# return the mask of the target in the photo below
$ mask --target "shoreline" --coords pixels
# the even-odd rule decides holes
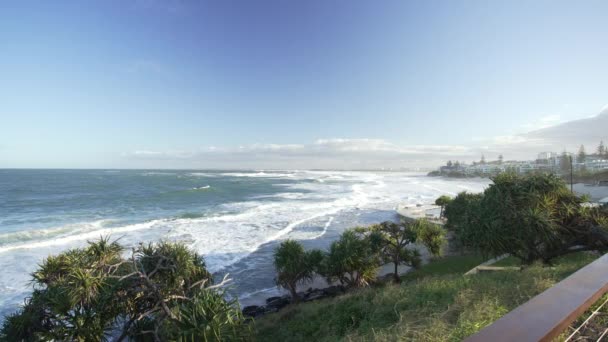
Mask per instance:
[[[274,287],[269,287],[246,294],[237,298],[241,309],[245,315],[255,317],[278,311],[291,302],[291,296],[288,291],[275,285]],[[338,281],[330,283],[320,275],[316,274],[311,281],[297,285],[297,291],[302,302],[306,302],[328,297],[332,297],[347,291]],[[443,222],[438,217],[440,207],[432,203],[420,203],[418,204],[398,204],[394,210],[394,216],[391,220],[396,222],[403,220],[411,221],[422,218],[428,219],[432,222],[443,226]],[[376,280],[380,282],[384,281],[392,275],[394,268],[392,262],[379,267]],[[424,246],[415,244],[411,247],[417,249],[421,253],[422,265],[427,264],[431,258],[430,254]],[[412,271],[412,267],[404,265],[398,265],[398,274],[402,276]]]
[[[276,312],[292,303],[292,298],[287,290],[276,287],[277,294],[270,296],[266,294],[270,289],[262,290],[258,292],[259,296],[252,298],[247,297],[247,301],[239,299],[240,309],[244,315],[253,318]],[[315,275],[312,281],[297,286],[298,293],[301,302],[310,302],[320,299],[334,297],[343,294],[348,293],[349,289],[345,287],[338,282],[328,283],[321,275]],[[379,269],[376,281],[380,283],[392,281],[393,264],[383,264]],[[426,248],[420,249],[422,260],[422,265],[427,264],[430,260],[430,256]],[[412,271],[413,267],[402,265],[398,265],[398,274],[402,276]]]
[[[238,301],[242,310],[247,307],[252,306],[262,306],[268,304],[268,300],[278,297],[291,297],[288,291],[277,286],[273,288],[268,288],[260,290],[246,296],[245,298],[239,297]],[[298,293],[302,294],[324,290],[334,287],[339,287],[342,285],[337,281],[332,283],[328,283],[325,278],[320,275],[315,275],[312,281],[301,284],[298,284],[297,289]],[[383,264],[380,268],[376,279],[380,281],[392,275],[394,264]],[[403,265],[399,265],[398,268],[399,275],[402,276],[412,271],[412,267]],[[428,253],[425,249],[419,249],[422,256],[422,265],[426,264],[430,259]]]
[[[160,240],[182,241],[202,256],[217,280],[227,272],[233,280],[226,288],[226,295],[239,300],[242,304],[261,303],[269,296],[283,294],[274,284],[275,271],[272,262],[272,251],[284,239],[289,238],[301,241],[305,247],[326,250],[344,229],[392,220],[399,221],[394,209],[398,203],[430,203],[440,193],[456,192],[460,189],[481,190],[486,182],[455,182],[429,178],[423,175],[413,177],[399,172],[389,172],[382,175],[350,172],[343,174],[302,172],[296,173],[268,174],[263,177],[237,174],[195,174],[180,172],[158,174],[135,172],[122,172],[116,173],[79,171],[32,174],[25,185],[35,193],[53,190],[53,196],[41,196],[40,212],[15,222],[6,232],[23,231],[24,238],[19,240],[16,247],[8,240],[11,249],[3,252],[0,265],[5,271],[0,283],[0,315],[4,316],[16,310],[30,293],[29,274],[47,255],[55,255],[67,249],[80,247],[86,244],[86,239],[96,238],[103,227],[103,232],[118,238],[126,247]],[[101,205],[90,205],[90,199],[101,200],[116,195],[108,190],[116,188],[134,198],[127,211],[119,204],[108,202]],[[294,222],[299,223],[277,241],[267,241],[277,231]],[[317,277],[313,282],[304,285],[298,290],[331,286]],[[46,189],[45,177],[55,177],[62,188]],[[84,192],[73,191],[71,187],[76,180],[90,187]],[[34,225],[37,215],[53,218],[48,224]],[[215,191],[190,191],[194,187],[208,185]],[[68,197],[57,207],[53,197],[59,195]],[[164,211],[151,214],[150,207],[164,206]],[[73,204],[82,205],[82,212],[72,213]],[[17,211],[4,219],[11,219],[21,212]],[[144,193],[158,194],[152,200]],[[12,177],[21,177],[20,173],[8,174]],[[25,212],[28,206],[16,208]],[[61,233],[60,239],[54,237]]]

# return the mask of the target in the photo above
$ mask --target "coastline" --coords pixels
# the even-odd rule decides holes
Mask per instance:
[[[251,316],[256,316],[265,314],[279,309],[286,305],[290,302],[290,295],[288,291],[276,286],[255,291],[238,297],[238,300],[243,311]],[[345,291],[338,281],[330,283],[323,277],[319,275],[315,275],[311,281],[297,285],[297,290],[304,302],[332,296]],[[407,208],[416,208],[411,210],[406,210],[405,206],[399,205],[394,209],[392,221],[398,222],[403,219],[408,220],[414,220],[420,218],[438,218],[435,212],[440,208],[432,204],[423,204],[419,206],[410,206]],[[393,272],[394,265],[390,263],[379,266],[377,277],[377,281],[383,281],[391,276]],[[430,261],[430,254],[424,246],[414,244],[413,248],[418,249],[421,255],[423,265]],[[398,272],[400,276],[404,275],[413,270],[412,266],[398,265]],[[381,223],[381,221],[367,223],[370,224]],[[329,243],[333,242],[337,237],[336,235]],[[425,215],[431,210],[432,215]],[[434,223],[442,224],[439,221]]]
[[[278,297],[289,297],[289,293],[286,289],[281,289],[275,286],[274,288],[263,289],[248,295],[244,298],[239,298],[241,309],[251,306],[260,306],[268,304],[269,299],[272,299]],[[332,287],[340,286],[339,282],[328,283],[325,278],[319,275],[315,275],[312,281],[301,284],[298,284],[297,289],[298,293],[303,294],[313,292],[320,290],[326,290]],[[386,264],[380,267],[377,277],[378,281],[386,278],[393,273],[393,264]],[[404,265],[399,265],[398,268],[399,275],[404,275],[411,271],[414,268]],[[429,262],[429,254],[423,247],[418,250],[421,252],[423,265]]]
[[[24,185],[36,199],[38,211],[31,214],[29,202],[16,202],[3,220],[12,224],[1,228],[0,263],[5,275],[0,279],[0,315],[4,316],[16,310],[30,293],[29,275],[44,258],[70,248],[80,247],[101,234],[106,234],[118,239],[127,247],[160,240],[182,241],[202,256],[217,280],[227,272],[233,280],[226,289],[226,294],[232,298],[241,298],[242,304],[261,303],[267,297],[282,293],[274,283],[275,270],[272,264],[272,251],[286,238],[300,241],[305,247],[325,250],[347,228],[400,219],[394,211],[398,203],[430,203],[441,194],[452,194],[463,190],[478,191],[486,185],[485,181],[458,181],[427,177],[421,174],[386,172],[381,174],[362,172],[290,172],[256,173],[172,171],[168,172],[130,171],[108,172],[102,170],[68,171],[10,171],[9,176],[24,179]],[[320,278],[300,289],[329,286]],[[210,185],[209,191],[193,191],[192,188]],[[119,195],[129,199],[128,205],[114,199]],[[58,195],[64,200],[56,201]]]
[[[214,273],[214,279],[221,279],[226,273],[234,280],[226,287],[227,295],[233,298],[238,298],[241,307],[264,304],[267,298],[282,296],[289,293],[277,287],[274,281],[275,272],[272,255],[275,249],[284,239],[278,239],[266,243],[244,258]],[[355,208],[330,216],[333,217],[332,223],[325,230],[324,234],[311,239],[297,239],[307,249],[317,248],[323,250],[327,250],[333,241],[337,240],[342,232],[346,229],[358,226],[365,226],[386,221],[399,221],[400,217],[394,210],[359,210]],[[328,284],[323,277],[317,276],[313,281],[298,286],[298,291],[305,291],[310,288],[326,288],[336,284]],[[310,222],[310,226],[304,225],[296,229],[309,230],[316,224]],[[321,222],[327,221],[324,217]]]

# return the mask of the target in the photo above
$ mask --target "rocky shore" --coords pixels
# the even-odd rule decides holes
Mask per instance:
[[[325,298],[333,297],[347,293],[350,289],[338,283],[328,284],[322,277],[318,276],[313,280],[312,285],[317,287],[311,287],[298,293],[301,302],[309,302]],[[292,303],[292,297],[288,294],[277,296],[272,296],[267,298],[261,303],[257,303],[244,306],[242,309],[244,315],[250,317],[258,317],[269,313],[273,313],[278,311]],[[393,268],[392,264],[387,264],[380,267],[377,279],[377,283],[384,283],[392,281],[393,277],[392,272]],[[423,264],[429,262],[429,255],[425,248],[420,248]],[[399,274],[403,275],[411,271],[411,267],[403,265],[399,265],[398,270]]]
[[[242,311],[245,316],[252,317],[258,317],[270,313],[276,312],[288,305],[293,301],[290,295],[285,295],[266,298],[266,305],[250,305],[243,308]],[[333,297],[342,294],[346,292],[346,288],[341,285],[334,285],[323,289],[315,288],[310,288],[303,292],[298,293],[301,302],[308,302],[324,298]]]

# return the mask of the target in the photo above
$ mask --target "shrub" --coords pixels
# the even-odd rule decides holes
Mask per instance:
[[[0,331],[0,340],[12,341],[31,340],[60,340],[97,341],[110,339],[110,332],[119,331],[118,341],[128,338],[138,340],[178,340],[184,338],[196,340],[218,340],[226,337],[242,339],[248,335],[248,326],[235,302],[226,302],[218,288],[222,283],[212,286],[212,278],[205,265],[204,259],[187,249],[184,245],[164,242],[140,246],[134,249],[130,258],[125,259],[121,257],[123,249],[118,243],[103,238],[81,249],[75,249],[47,258],[33,274],[34,291],[21,310],[6,319]]]
[[[292,240],[286,240],[274,251],[274,263],[277,273],[275,280],[277,285],[289,290],[294,302],[298,302],[299,298],[297,294],[297,284],[312,280],[314,273],[317,269],[323,258],[323,254],[320,250],[305,251],[303,247],[299,242]]]
[[[414,247],[413,243],[417,242],[425,246],[433,256],[437,256],[441,254],[442,247],[445,243],[445,232],[443,228],[424,219],[409,221],[398,223],[388,221],[365,228],[356,228],[356,232],[360,234],[371,243],[372,253],[376,253],[382,263],[392,263],[394,267],[393,276],[395,282],[400,282],[400,278],[398,272],[398,265],[407,265],[416,268],[420,268],[421,260],[419,251]]]
[[[450,203],[446,205],[444,212],[444,216],[447,220],[445,225],[446,229],[454,232],[457,238],[459,243],[462,247],[469,248],[473,248],[471,241],[479,241],[473,236],[468,235],[474,235],[479,232],[469,228],[480,224],[479,220],[481,200],[484,194],[472,194],[464,192],[460,192]]]
[[[418,268],[421,262],[420,255],[416,249],[406,247],[416,241],[416,232],[411,229],[411,224],[405,223],[400,224],[388,221],[379,224],[373,225],[366,229],[359,229],[360,232],[369,234],[365,236],[370,240],[373,250],[378,253],[380,258],[383,263],[392,263],[394,267],[393,277],[395,282],[400,282],[398,270],[398,266],[402,264]]]
[[[440,216],[441,217],[443,217],[444,211],[445,206],[451,202],[452,200],[452,198],[448,196],[444,195],[443,195],[436,199],[435,204],[441,207]]]
[[[437,257],[441,255],[446,242],[446,231],[439,225],[433,223],[425,219],[419,219],[412,223],[411,229],[415,232],[417,242],[424,245],[433,256]]]
[[[343,285],[355,287],[361,287],[366,286],[376,278],[379,266],[379,255],[374,250],[370,240],[359,234],[354,229],[350,229],[343,232],[339,239],[331,244],[329,251],[322,265],[322,273],[330,283],[337,280]]]
[[[508,173],[504,173],[493,178],[494,183],[484,191],[483,195],[460,194],[446,208],[447,226],[456,231],[460,239],[485,255],[494,256],[510,253],[526,264],[541,260],[546,263],[563,254],[584,250],[592,250],[605,251],[608,247],[608,215],[600,209],[581,206],[584,200],[569,191],[565,183],[556,176],[548,174],[535,174],[524,176]]]

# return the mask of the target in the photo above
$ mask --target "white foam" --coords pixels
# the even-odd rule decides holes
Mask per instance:
[[[221,173],[222,176],[237,177],[262,178],[292,178],[296,176],[294,175],[296,174],[284,172],[286,173],[268,173],[261,171],[260,172],[252,173],[241,173],[237,172]]]
[[[315,195],[310,195],[305,193],[293,192],[285,192],[283,193],[279,193],[271,195],[268,195],[254,196],[250,198],[255,199],[266,199],[273,198],[292,199],[290,200],[296,199],[311,198]]]
[[[342,211],[356,208],[390,210],[400,203],[431,202],[441,194],[455,194],[465,187],[470,192],[482,191],[489,182],[477,180],[437,180],[404,173],[389,173],[325,171],[301,171],[293,172],[266,171],[251,173],[224,173],[236,177],[252,177],[288,178],[294,182],[280,185],[286,191],[267,197],[262,196],[241,202],[226,203],[219,206],[214,214],[199,218],[172,219],[168,218],[108,228],[106,220],[35,231],[0,235],[0,243],[5,242],[0,248],[0,269],[4,270],[0,281],[0,302],[11,302],[29,291],[28,275],[46,255],[84,244],[88,240],[95,239],[103,235],[122,237],[121,242],[134,244],[139,241],[155,241],[159,239],[181,240],[206,257],[211,272],[219,270],[242,259],[266,243],[288,237],[314,239],[325,235],[335,216]],[[297,228],[308,222],[313,226],[323,226],[323,230],[304,234]],[[217,176],[217,174],[197,174],[190,174],[197,177]],[[317,179],[323,179],[327,181],[318,183]]]
[[[332,215],[325,224],[323,228],[322,232],[317,235],[314,236],[310,239],[316,239],[321,237],[326,234],[328,229],[332,222],[333,222],[334,218]]]
[[[147,176],[169,176],[176,175],[176,173],[170,172],[145,172],[140,175]]]
[[[218,177],[221,175],[217,173],[193,172],[193,173],[189,173],[188,176],[197,177]]]
[[[143,223],[134,224],[120,227],[99,229],[52,239],[46,240],[29,242],[23,243],[11,244],[0,247],[0,253],[4,253],[10,251],[20,249],[32,249],[44,247],[48,247],[62,245],[66,245],[72,242],[98,238],[102,236],[114,235],[149,228],[155,224],[163,220],[156,220]]]
[[[210,187],[210,185],[204,185],[206,186],[195,187],[191,189],[193,190],[202,190],[209,189]]]

